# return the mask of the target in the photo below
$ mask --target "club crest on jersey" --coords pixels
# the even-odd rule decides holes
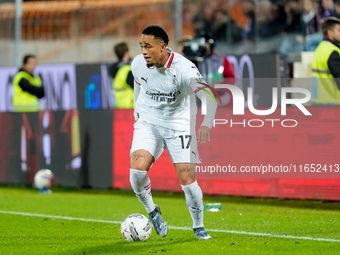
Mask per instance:
[[[178,86],[179,84],[175,76],[173,79],[173,84],[174,86]]]

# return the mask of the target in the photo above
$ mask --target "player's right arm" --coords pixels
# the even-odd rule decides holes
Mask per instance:
[[[136,78],[134,81],[134,102],[135,108],[134,113],[135,121],[137,121],[139,117],[138,114],[136,107],[137,102],[140,91],[140,87],[141,85],[140,83],[136,81]]]

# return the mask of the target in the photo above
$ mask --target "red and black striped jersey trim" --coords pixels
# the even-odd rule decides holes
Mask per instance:
[[[174,57],[174,52],[171,53],[167,66],[165,67],[168,68],[170,67]]]

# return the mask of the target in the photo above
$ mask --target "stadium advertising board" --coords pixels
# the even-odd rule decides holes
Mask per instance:
[[[56,177],[56,184],[68,186],[76,186],[78,181],[82,161],[80,153],[81,147],[79,129],[79,119],[77,110],[71,110],[67,111],[45,111],[30,113],[0,113],[0,141],[0,158],[1,162],[0,167],[0,180],[2,183],[19,184],[32,184],[35,173],[40,169],[52,169]]]
[[[30,113],[0,113],[0,183],[28,185],[33,183],[33,178],[36,172],[40,169],[51,169],[55,176],[55,184],[73,187],[85,186],[83,187],[110,188],[112,184],[112,145],[109,141],[112,136],[112,132],[113,112],[108,110],[92,111],[85,111],[69,110],[67,111],[45,111]]]
[[[282,126],[273,127],[269,125],[259,128],[253,128],[243,125],[243,118],[253,117],[251,111],[245,110],[245,114],[236,118],[235,122],[240,123],[231,128],[226,125],[219,125],[211,130],[211,143],[198,144],[198,150],[202,163],[197,166],[196,173],[203,192],[209,194],[216,194],[271,197],[317,199],[340,200],[340,193],[338,187],[340,183],[340,175],[338,158],[340,143],[338,128],[340,124],[340,107],[307,107],[313,116],[308,118],[297,108],[289,107],[286,114],[297,120],[300,124],[293,128],[286,128]],[[115,110],[113,149],[113,188],[130,188],[129,177],[129,156],[133,130],[133,116],[125,111]],[[166,151],[160,157],[149,172],[152,183],[153,189],[175,191],[181,191],[176,172]],[[217,118],[227,117],[233,119],[232,108],[220,108],[217,112]],[[280,112],[275,112],[273,118],[280,116]],[[257,116],[257,120],[265,117]],[[201,116],[197,123],[202,121]]]
[[[77,87],[78,91],[77,95],[78,101],[78,105],[79,109],[90,109],[94,110],[101,109],[109,109],[114,108],[114,104],[112,90],[112,79],[109,77],[106,64],[84,64],[76,66],[76,71]]]

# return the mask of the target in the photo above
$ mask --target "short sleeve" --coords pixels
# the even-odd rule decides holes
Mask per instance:
[[[204,86],[206,83],[205,79],[203,77],[200,73],[196,66],[193,63],[189,64],[183,71],[183,78],[186,84],[191,87],[193,91],[194,91],[200,87]],[[188,63],[190,63],[189,61]]]

